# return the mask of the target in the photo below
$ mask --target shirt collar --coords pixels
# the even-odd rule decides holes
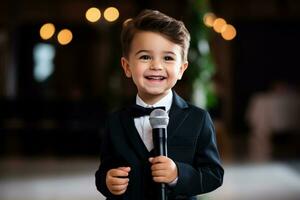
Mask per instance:
[[[167,95],[154,104],[152,105],[146,104],[137,94],[136,99],[136,104],[144,107],[158,107],[163,106],[165,107],[167,112],[169,112],[169,111],[171,107],[173,97],[173,93],[170,91]]]

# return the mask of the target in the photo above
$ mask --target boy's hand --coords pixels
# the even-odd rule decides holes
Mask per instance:
[[[110,192],[115,195],[120,195],[124,193],[126,191],[128,184],[129,181],[128,174],[130,171],[131,170],[130,167],[117,167],[119,168],[111,169],[107,172],[106,179],[106,184]]]
[[[150,158],[149,159],[150,163],[152,163],[151,169],[152,171],[153,180],[156,182],[163,183],[170,183],[176,179],[178,175],[177,167],[173,160],[165,156],[156,156],[158,157]]]

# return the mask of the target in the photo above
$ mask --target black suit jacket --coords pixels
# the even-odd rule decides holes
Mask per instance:
[[[168,188],[168,199],[196,199],[195,195],[206,193],[211,191],[222,185],[224,172],[221,166],[218,152],[213,124],[208,113],[202,109],[196,107],[187,103],[173,91],[173,102],[169,113],[168,138],[168,156],[176,163],[178,170],[178,180],[176,186]],[[158,184],[153,182],[151,177],[150,164],[147,159],[152,155],[147,150],[136,129],[134,124],[134,120],[130,113],[130,109],[127,108],[114,113],[109,118],[101,147],[100,166],[96,173],[96,185],[98,190],[109,199],[122,199],[135,200],[156,199],[157,188]],[[127,190],[124,195],[116,196],[112,195],[107,188],[105,182],[107,170],[121,166],[130,166],[131,170],[129,174],[129,184]]]

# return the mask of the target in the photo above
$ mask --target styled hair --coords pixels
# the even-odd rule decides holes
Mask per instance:
[[[143,31],[149,31],[158,33],[165,37],[172,42],[179,45],[182,50],[181,54],[183,60],[187,60],[187,56],[190,43],[190,35],[183,22],[175,19],[160,12],[159,11],[146,9],[144,10],[138,15],[135,18],[124,21],[123,28],[121,34],[121,40],[123,56],[128,58],[131,46],[132,41],[136,33]]]

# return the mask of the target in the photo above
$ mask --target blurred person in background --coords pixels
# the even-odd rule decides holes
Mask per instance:
[[[273,158],[274,145],[272,139],[274,136],[282,134],[290,134],[299,135],[300,127],[300,119],[299,115],[300,111],[300,97],[298,89],[285,81],[279,80],[273,82],[269,90],[264,93],[255,94],[251,99],[246,114],[246,119],[251,130],[249,141],[249,155],[251,160],[256,161],[268,161]]]

